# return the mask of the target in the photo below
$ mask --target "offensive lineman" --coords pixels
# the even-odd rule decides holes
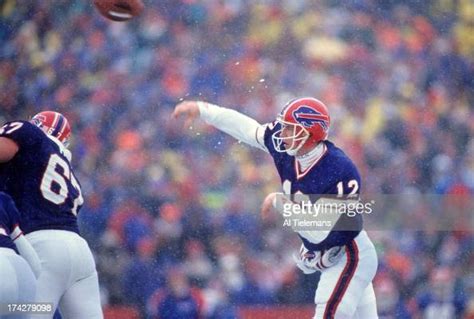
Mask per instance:
[[[330,124],[330,119],[326,106],[319,100],[312,98],[301,98],[290,101],[278,116],[275,122],[261,125],[253,119],[233,110],[200,101],[184,101],[176,106],[172,116],[176,118],[182,115],[187,117],[186,123],[188,127],[195,118],[200,117],[209,124],[241,141],[267,152],[273,157],[275,165],[280,176],[284,193],[278,196],[274,193],[267,196],[262,207],[262,214],[267,214],[271,207],[280,208],[279,201],[292,202],[295,194],[344,195],[358,196],[360,189],[360,176],[354,164],[343,152],[332,143],[326,140]],[[342,216],[331,231],[297,231],[303,243],[296,265],[306,274],[322,271],[315,297],[316,308],[314,318],[341,319],[355,318],[360,319],[377,319],[376,302],[372,283],[377,267],[377,258],[375,249],[367,234],[362,228],[362,216],[358,215],[350,220],[346,216]],[[352,229],[341,231],[335,229],[344,229],[339,222],[344,223],[351,222]]]
[[[38,275],[40,270],[40,263],[35,251],[23,235],[19,227],[19,213],[13,201],[10,196],[0,191],[0,278],[1,282],[0,289],[0,304],[4,307],[9,304],[26,304],[34,302],[36,287],[36,281],[35,274]],[[13,312],[8,306],[0,314],[0,318],[28,318],[28,315],[23,316],[17,312]],[[17,254],[17,250],[21,252],[21,256]],[[8,315],[9,311],[12,314]]]
[[[46,111],[34,116],[31,121],[15,121],[6,123],[0,130],[0,160],[2,171],[3,188],[14,200],[20,212],[20,222],[23,232],[38,254],[41,264],[41,272],[38,279],[36,297],[36,302],[53,302],[54,311],[58,306],[63,318],[87,318],[94,319],[103,317],[100,302],[98,280],[94,259],[87,243],[79,234],[77,222],[77,214],[83,203],[80,185],[73,172],[71,164],[71,154],[67,147],[71,130],[67,120],[61,113]]]

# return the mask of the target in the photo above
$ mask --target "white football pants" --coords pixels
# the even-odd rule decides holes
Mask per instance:
[[[25,235],[38,254],[42,268],[37,283],[36,302],[52,302],[55,310],[59,305],[59,310],[63,319],[103,319],[101,306],[97,272],[92,254],[86,241],[75,232],[60,230],[41,230]],[[48,316],[37,316],[34,318],[52,318],[52,314]]]
[[[7,305],[7,304],[30,303],[34,302],[36,287],[36,279],[28,263],[12,249],[0,247],[0,303],[4,309]],[[17,313],[8,316],[3,310],[0,314],[0,318],[30,318],[29,314],[24,316]]]
[[[315,298],[316,309],[314,319],[374,319],[378,318],[376,307],[376,300],[372,282],[377,270],[378,264],[375,248],[364,229],[352,242],[345,247],[345,255],[333,266],[322,271],[319,283],[316,291]]]

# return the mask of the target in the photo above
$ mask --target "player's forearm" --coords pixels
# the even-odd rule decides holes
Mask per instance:
[[[4,163],[9,161],[15,156],[19,149],[18,145],[12,140],[8,138],[4,137],[0,137],[0,163]]]
[[[263,135],[265,128],[255,120],[245,115],[234,110],[203,102],[198,102],[201,117],[205,122],[230,135],[236,139],[254,147],[266,150],[263,144]]]
[[[16,227],[10,236],[14,242],[21,256],[27,261],[34,273],[37,279],[41,271],[41,264],[38,256],[36,252],[29,242],[23,234],[19,227]]]

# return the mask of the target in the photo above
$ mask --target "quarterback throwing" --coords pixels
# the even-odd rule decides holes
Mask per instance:
[[[281,210],[282,203],[298,204],[296,197],[301,195],[309,197],[312,202],[317,202],[334,196],[351,201],[357,200],[362,185],[357,168],[346,154],[327,139],[331,122],[327,107],[320,101],[314,98],[308,97],[293,100],[287,103],[275,121],[267,124],[260,124],[253,119],[234,110],[199,101],[185,101],[175,106],[173,117],[185,116],[187,126],[198,116],[209,124],[243,142],[269,153],[272,157],[281,180],[283,192],[269,194],[263,202],[262,214],[267,215],[271,209]],[[296,258],[296,264],[306,275],[320,270],[321,276],[315,295],[315,318],[335,318],[339,319],[354,318],[372,319],[377,317],[375,296],[372,283],[378,264],[375,248],[363,228],[361,215],[351,217],[342,214],[335,220],[331,229],[323,230],[303,229],[295,230],[302,241],[302,246]]]

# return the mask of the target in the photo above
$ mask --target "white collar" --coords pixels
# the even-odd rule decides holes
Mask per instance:
[[[324,142],[320,142],[315,148],[308,152],[303,155],[295,156],[296,162],[300,165],[296,165],[297,172],[298,178],[304,176],[307,171],[320,160],[325,153],[327,149],[327,148]]]

